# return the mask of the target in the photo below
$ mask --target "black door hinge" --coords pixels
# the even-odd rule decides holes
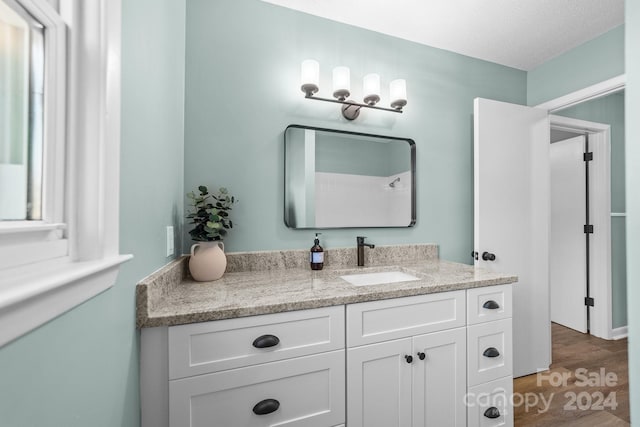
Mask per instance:
[[[594,307],[594,298],[590,297],[585,297],[585,305],[590,307]]]
[[[594,229],[593,225],[584,225],[584,233],[587,234],[593,234],[594,230]]]
[[[593,152],[588,152],[583,154],[583,159],[585,162],[594,160],[593,159]]]

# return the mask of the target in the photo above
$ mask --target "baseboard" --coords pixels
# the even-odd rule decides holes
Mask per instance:
[[[611,335],[613,340],[617,340],[627,338],[628,334],[628,326],[624,326],[622,327],[616,328],[612,330],[612,334]]]

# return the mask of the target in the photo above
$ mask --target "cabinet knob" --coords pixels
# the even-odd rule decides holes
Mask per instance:
[[[494,310],[500,308],[500,306],[496,301],[492,300],[488,300],[483,304],[483,308],[488,309]]]
[[[500,356],[500,352],[495,348],[493,347],[489,347],[483,352],[483,356],[490,358],[494,358]]]
[[[413,357],[410,355],[406,355],[404,356],[407,363],[411,364],[413,361]]]
[[[418,352],[417,354],[420,360],[424,360],[426,358],[426,354],[423,352]]]
[[[279,409],[280,404],[278,400],[274,399],[266,399],[257,403],[253,408],[253,412],[257,415],[265,415],[274,412]]]
[[[490,407],[484,412],[484,416],[488,418],[493,419],[500,417],[501,414],[500,413],[497,407]]]
[[[495,254],[491,253],[485,251],[485,252],[482,253],[482,259],[485,261],[494,261],[496,258]]]
[[[273,347],[279,344],[280,341],[278,337],[274,335],[268,335],[270,334],[266,335],[263,335],[257,338],[253,341],[253,346],[256,348],[266,348]]]

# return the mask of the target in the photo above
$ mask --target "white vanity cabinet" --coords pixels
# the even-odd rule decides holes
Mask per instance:
[[[512,362],[511,285],[487,287],[403,297],[329,307],[163,327],[143,328],[141,336],[141,393],[142,427],[342,427],[513,426],[513,412],[510,403],[512,391]]]
[[[349,305],[347,309],[347,421],[348,427],[439,426],[465,426],[467,417],[464,396],[467,390],[466,367],[465,291],[450,292]]]

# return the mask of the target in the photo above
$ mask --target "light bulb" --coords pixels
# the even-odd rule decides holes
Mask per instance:
[[[307,59],[302,62],[301,67],[301,90],[305,93],[307,97],[312,96],[319,90],[319,63],[315,60],[311,59]]]
[[[350,71],[348,67],[340,66],[333,69],[333,96],[341,101],[343,101],[349,97],[350,93]]]
[[[363,83],[364,102],[369,105],[375,105],[380,99],[380,76],[377,74],[369,74],[364,76]]]
[[[390,86],[390,93],[391,107],[397,110],[401,110],[407,103],[406,81],[403,79],[399,79],[391,81]]]

